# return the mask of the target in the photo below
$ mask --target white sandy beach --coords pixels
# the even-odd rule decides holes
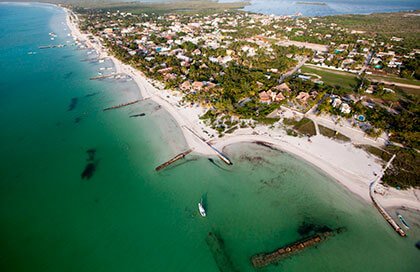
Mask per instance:
[[[371,202],[369,195],[369,185],[382,171],[382,165],[377,158],[356,147],[350,143],[341,143],[319,135],[312,137],[310,143],[306,137],[299,138],[286,135],[285,131],[281,129],[269,129],[268,127],[258,126],[254,129],[249,128],[236,130],[233,134],[226,135],[222,138],[215,137],[211,139],[205,131],[210,134],[217,135],[211,128],[205,126],[199,117],[206,110],[198,107],[179,106],[180,97],[170,91],[156,89],[141,72],[123,63],[114,57],[108,54],[107,50],[100,44],[100,40],[96,36],[93,42],[89,40],[88,35],[78,30],[77,23],[70,19],[71,10],[65,9],[67,13],[67,24],[74,38],[79,41],[84,42],[87,46],[96,50],[101,57],[108,57],[112,59],[115,65],[117,73],[124,73],[133,78],[139,87],[142,98],[149,98],[163,107],[175,119],[182,131],[187,143],[195,152],[205,155],[212,156],[217,154],[204,141],[209,141],[221,151],[227,145],[243,142],[263,141],[273,144],[281,149],[307,161],[320,169],[338,181],[349,190],[365,200]],[[399,206],[420,210],[420,190],[412,190],[400,191],[391,188],[386,190],[385,196],[377,196],[382,205],[386,207]],[[195,135],[190,130],[194,131]]]

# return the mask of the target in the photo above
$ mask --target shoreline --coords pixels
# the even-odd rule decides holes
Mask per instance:
[[[286,135],[284,129],[270,129],[265,126],[258,126],[254,129],[238,129],[231,134],[227,134],[222,138],[215,137],[210,139],[204,131],[208,131],[215,135],[217,134],[198,118],[206,110],[198,106],[190,107],[179,105],[180,97],[169,90],[161,90],[153,86],[142,72],[137,70],[129,65],[123,63],[110,54],[107,49],[103,47],[99,39],[93,35],[82,33],[75,22],[71,19],[71,15],[78,21],[77,15],[67,8],[58,6],[66,12],[66,22],[73,38],[96,50],[100,58],[110,58],[115,65],[116,73],[124,73],[131,77],[137,85],[143,99],[150,99],[161,106],[172,116],[182,132],[188,146],[196,153],[206,156],[214,156],[218,154],[205,142],[213,144],[217,149],[222,150],[226,146],[243,142],[251,142],[260,141],[267,142],[305,161],[319,169],[344,187],[349,191],[370,204],[372,203],[369,196],[369,185],[382,171],[382,167],[377,158],[357,148],[351,143],[341,143],[320,135],[311,137],[311,142],[305,137],[299,138]],[[420,210],[419,189],[414,189],[399,191],[393,188],[388,188],[384,197],[377,195],[383,207],[406,207],[416,210]],[[93,36],[94,43],[90,40],[88,36]]]
[[[132,78],[138,86],[142,99],[149,99],[162,106],[175,120],[178,124],[188,145],[197,153],[204,155],[216,155],[215,151],[213,150],[205,143],[185,128],[186,127],[190,128],[202,138],[206,138],[207,135],[203,133],[201,128],[194,122],[199,113],[198,113],[196,109],[194,113],[187,109],[182,112],[180,111],[180,107],[176,107],[173,103],[176,101],[167,101],[170,94],[168,92],[164,98],[164,94],[153,86],[142,73],[129,65],[125,64],[107,52],[98,39],[94,37],[95,42],[94,43],[89,40],[88,35],[81,32],[76,24],[70,18],[70,13],[78,20],[77,15],[68,9],[63,7],[64,11],[67,12],[66,21],[72,36],[78,40],[86,43],[87,46],[96,50],[100,58],[107,58],[111,59],[115,67],[116,73],[122,73],[126,74]],[[171,97],[174,100],[177,98]]]
[[[339,143],[320,135],[311,137],[311,143],[304,138],[296,138],[285,134],[274,138],[269,135],[245,135],[237,135],[226,139],[215,144],[216,147],[222,149],[233,144],[261,142],[271,144],[273,148],[276,148],[304,161],[317,169],[342,186],[348,191],[367,203],[372,204],[369,193],[370,183],[374,180],[378,178],[374,173],[378,176],[382,171],[382,166],[378,163],[378,159],[362,150],[355,147],[350,143]],[[405,207],[413,210],[420,211],[420,202],[417,197],[419,194],[419,189],[412,189],[399,191],[394,188],[388,187],[384,196],[376,194],[376,197],[385,208],[398,207]],[[340,151],[347,152],[346,156],[337,156],[334,161],[334,157],[332,154]],[[319,149],[325,148],[327,144],[330,151],[323,154],[318,153]]]

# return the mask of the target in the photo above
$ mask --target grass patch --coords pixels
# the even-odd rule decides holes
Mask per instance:
[[[360,148],[371,154],[380,158],[385,162],[389,161],[393,155],[388,152],[384,150],[373,146],[367,145],[357,145],[356,147]]]
[[[403,92],[407,94],[413,95],[416,96],[420,96],[420,89],[415,88],[411,88],[407,87],[398,86],[398,90],[399,89]]]
[[[237,128],[238,130],[238,126],[235,126],[225,131],[226,134],[230,134],[233,133]]]
[[[292,129],[286,129],[286,132],[288,136],[292,136],[295,137],[299,136],[297,132]]]
[[[357,84],[356,76],[352,74],[343,72],[336,72],[326,69],[316,67],[312,67],[304,65],[301,69],[302,73],[316,74],[321,77],[321,79],[325,84],[333,86],[338,86],[348,91],[353,91]]]
[[[351,140],[350,138],[338,132],[337,131],[335,138],[336,139],[340,141],[346,142],[350,142]]]
[[[336,131],[321,125],[318,125],[320,133],[320,134],[329,138],[330,138],[345,142],[350,142],[350,138]]]
[[[333,138],[335,136],[336,132],[337,131],[328,128],[321,125],[318,125],[320,133],[322,133],[320,134],[329,138]]]
[[[316,135],[316,130],[313,121],[307,118],[302,118],[301,120],[297,121],[294,119],[290,118],[286,118],[282,121],[285,125],[292,126],[295,133],[302,134],[310,137]],[[296,135],[291,135],[294,136],[298,136]],[[289,136],[289,132],[287,132],[288,134]]]
[[[307,118],[302,118],[301,120],[294,125],[294,129],[301,133],[310,137],[311,136],[315,136],[316,134],[316,130],[313,121]]]

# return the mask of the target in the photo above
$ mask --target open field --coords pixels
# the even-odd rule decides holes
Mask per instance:
[[[353,74],[340,71],[336,71],[319,67],[304,65],[301,69],[302,73],[311,74],[315,74],[321,77],[321,80],[330,85],[335,86],[339,86],[347,90],[354,90],[356,83],[356,76]],[[396,85],[400,89],[406,93],[416,95],[420,95],[420,81],[413,79],[409,79],[401,78],[394,76],[368,75],[367,74],[367,78],[372,81],[376,81],[391,85]]]
[[[302,73],[315,74],[320,76],[322,81],[327,84],[330,85],[334,86],[338,86],[345,89],[350,91],[354,89],[357,84],[356,77],[355,75],[348,73],[342,72],[338,72],[325,69],[316,67],[312,67],[305,65],[301,68]]]

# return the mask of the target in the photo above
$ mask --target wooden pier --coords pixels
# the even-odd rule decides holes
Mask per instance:
[[[233,164],[226,155],[225,155],[214,147],[208,142],[194,131],[188,127],[184,126],[182,126],[188,130],[199,139],[206,144],[213,150],[215,151],[215,152],[222,161],[229,165],[233,165]]]
[[[135,104],[139,102],[144,101],[150,99],[149,97],[147,98],[139,99],[129,102],[117,105],[103,109],[103,111],[107,111],[109,110],[116,109],[127,106]]]
[[[86,58],[80,61],[85,62],[97,62],[98,60],[98,58],[96,57],[92,58]]]
[[[125,103],[110,107],[103,109],[103,111],[107,111],[109,110],[116,109],[127,106],[137,103],[143,100],[141,99],[137,99],[139,100],[135,100],[130,102]]]
[[[219,268],[218,271],[223,272],[238,272],[237,268],[234,265],[228,251],[227,252],[225,242],[223,239],[220,234],[221,233],[215,232],[209,232],[205,240],[212,254],[218,268]]]
[[[59,44],[57,45],[44,45],[38,46],[38,49],[44,49],[57,48],[61,48],[67,46],[64,44]]]
[[[314,246],[325,240],[329,236],[333,235],[333,231],[328,231],[316,234],[307,238],[298,241],[277,249],[275,251],[267,253],[263,253],[255,255],[251,258],[252,265],[256,268],[260,268],[277,262],[282,259],[291,255],[292,254],[302,251],[306,248]]]
[[[112,74],[105,75],[101,75],[89,78],[91,79],[89,80],[97,80],[109,78],[118,76],[122,76],[123,74],[116,73],[112,73]]]
[[[171,159],[156,167],[155,170],[158,171],[159,171],[165,168],[171,164],[183,158],[187,155],[193,151],[193,149],[189,149],[189,150],[183,152],[177,155]]]
[[[376,200],[376,199],[371,196],[371,198],[375,207],[377,208],[379,212],[384,218],[398,234],[402,237],[406,237],[406,233],[405,232],[392,218],[385,210]]]
[[[370,184],[369,193],[371,199],[374,205],[377,209],[379,212],[389,224],[401,237],[405,237],[407,235],[406,234],[402,228],[397,224],[383,207],[379,204],[374,195],[374,189],[377,184],[387,169],[391,164],[394,159],[395,159],[396,155],[394,154],[382,171],[382,175],[380,175]]]
[[[227,156],[225,155],[210,144],[211,143],[206,142],[207,145],[214,150],[221,160],[225,162],[225,163],[229,165],[233,165],[233,164]]]

